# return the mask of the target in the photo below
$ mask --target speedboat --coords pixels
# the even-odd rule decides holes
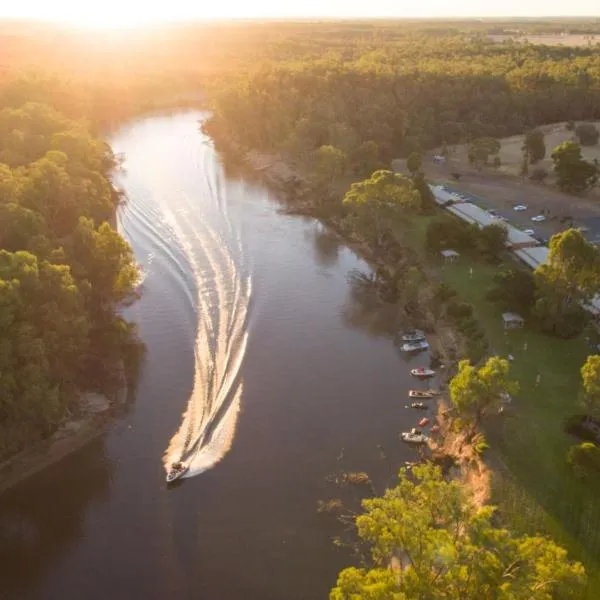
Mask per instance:
[[[425,417],[421,419],[417,423],[419,427],[424,427],[428,425],[429,423],[429,418]]]
[[[400,337],[400,340],[404,342],[413,342],[420,341],[425,339],[425,334],[422,330],[414,329],[405,331]]]
[[[408,342],[401,345],[401,351],[409,352],[427,350],[429,347],[428,341],[423,340],[415,342]]]
[[[424,367],[420,368],[416,368],[411,370],[410,372],[412,376],[417,377],[432,377],[437,373],[433,370],[428,368],[422,368]]]
[[[409,390],[408,394],[410,398],[414,398],[429,399],[434,397],[438,395],[435,390],[428,390],[424,391],[420,390]]]
[[[189,467],[186,463],[181,462],[177,462],[172,464],[170,469],[166,477],[166,482],[171,483],[175,481],[180,478],[188,471]]]
[[[424,444],[428,442],[429,438],[425,435],[418,429],[414,428],[407,432],[402,432],[401,437],[402,441],[409,443],[420,444]]]
[[[427,406],[422,402],[413,402],[415,403],[411,403],[411,407],[415,409],[427,409]]]

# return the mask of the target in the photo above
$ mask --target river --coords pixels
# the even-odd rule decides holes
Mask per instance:
[[[127,310],[127,317],[136,321],[148,351],[134,401],[104,435],[77,452],[0,496],[0,598],[119,600],[213,599],[218,600],[315,600],[326,598],[338,570],[352,561],[348,551],[335,548],[331,540],[340,530],[332,517],[317,513],[317,501],[336,496],[356,497],[356,490],[338,490],[327,478],[339,471],[368,471],[380,492],[389,476],[413,451],[399,442],[398,433],[416,421],[415,411],[407,410],[408,366],[365,308],[349,278],[354,271],[368,272],[368,266],[314,220],[281,214],[278,202],[263,186],[226,176],[211,141],[198,130],[203,113],[188,112],[139,120],[121,128],[110,141],[114,151],[124,155],[124,168],[115,178],[129,198],[119,213],[119,228],[132,245],[144,273],[142,300]],[[165,485],[165,463],[182,458],[192,466],[185,478],[170,488]],[[426,355],[413,358],[409,366],[425,366]]]

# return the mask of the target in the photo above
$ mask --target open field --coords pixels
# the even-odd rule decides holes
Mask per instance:
[[[512,35],[489,34],[487,38],[497,43],[501,43],[510,40],[514,40],[522,42],[528,42],[532,44],[545,45],[559,45],[572,47],[593,45],[594,44],[600,43],[600,35],[566,34],[532,34],[516,33]]]
[[[561,122],[538,127],[544,132],[546,148],[546,157],[540,162],[530,166],[530,172],[534,169],[540,167],[545,169],[548,173],[547,183],[554,183],[553,164],[550,156],[554,148],[565,141],[577,141],[574,132],[566,130],[566,123]],[[502,164],[496,171],[518,177],[522,159],[522,148],[524,136],[522,134],[500,139],[501,149],[499,155]],[[449,162],[456,168],[467,168],[475,170],[469,165],[467,153],[468,146],[465,144],[453,146]],[[583,156],[587,161],[600,160],[600,144],[593,146],[581,146]],[[493,171],[488,166],[481,171]],[[600,122],[596,121],[595,125],[600,128]]]

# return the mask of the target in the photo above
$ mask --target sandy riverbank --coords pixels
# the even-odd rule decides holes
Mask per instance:
[[[82,394],[77,416],[66,420],[50,437],[15,455],[0,464],[0,493],[56,462],[82,447],[90,441],[103,433],[106,425],[110,423],[113,405],[106,396],[92,393]]]

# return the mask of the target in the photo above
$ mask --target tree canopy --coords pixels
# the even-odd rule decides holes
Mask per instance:
[[[556,176],[558,186],[565,191],[575,193],[581,193],[596,185],[599,175],[598,165],[587,161],[582,158],[581,149],[579,145],[571,141],[565,141],[554,149],[551,155],[554,165],[554,172]]]
[[[412,181],[406,177],[391,171],[380,170],[373,173],[370,178],[360,182],[353,183],[345,195],[343,202],[358,218],[362,220],[373,233],[378,244],[381,240],[387,221],[386,217],[397,215],[401,216],[403,211],[415,211],[420,206],[420,194],[415,188]]]
[[[459,361],[458,372],[450,382],[450,397],[452,404],[461,420],[470,423],[475,426],[479,424],[486,411],[497,402],[506,394],[513,395],[518,388],[517,384],[509,379],[510,365],[507,360],[492,355],[482,367],[476,368],[467,360]]]
[[[115,312],[118,307],[133,300],[138,275],[131,248],[107,222],[115,211],[117,199],[108,180],[108,172],[116,163],[107,145],[93,137],[79,122],[72,121],[45,105],[30,102],[21,107],[0,110],[0,182],[0,319],[3,331],[0,341],[0,456],[4,456],[47,434],[59,424],[80,389],[108,389],[117,369],[121,344],[126,343],[132,330]]]
[[[439,468],[429,463],[412,468],[412,476],[404,469],[400,470],[398,486],[386,491],[383,496],[362,501],[364,512],[355,519],[359,538],[370,548],[369,566],[364,568],[349,567],[340,573],[336,585],[330,592],[330,600],[481,600],[535,600],[576,599],[581,597],[586,577],[582,565],[568,560],[566,551],[546,538],[537,536],[518,536],[494,524],[492,507],[479,508],[473,505],[458,482],[445,480]]]

